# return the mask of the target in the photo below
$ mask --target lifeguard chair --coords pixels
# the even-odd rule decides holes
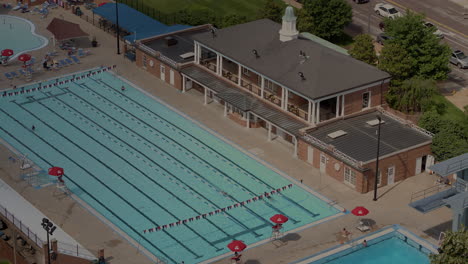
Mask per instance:
[[[272,229],[271,240],[275,240],[279,239],[283,236],[283,232],[282,231],[283,227],[282,224],[277,224],[273,226],[272,225]]]

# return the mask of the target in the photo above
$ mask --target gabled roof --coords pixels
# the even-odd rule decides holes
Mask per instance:
[[[88,36],[89,34],[85,32],[80,28],[79,24],[74,23],[61,19],[57,18],[53,18],[53,19],[49,24],[46,29],[51,32],[56,40],[61,41],[69,39],[84,37]]]
[[[210,33],[202,33],[194,37],[195,40],[233,60],[306,97],[316,99],[369,84],[389,79],[390,75],[374,67],[310,40],[301,38],[285,42],[279,41],[280,24],[267,19],[259,20],[218,30],[215,37]],[[301,63],[300,51],[304,51],[309,58]],[[259,59],[252,53],[254,49],[258,51]],[[303,73],[305,80],[300,79],[299,72]]]

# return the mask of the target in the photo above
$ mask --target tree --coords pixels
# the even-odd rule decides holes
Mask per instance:
[[[236,14],[229,14],[222,17],[221,17],[220,21],[216,24],[218,28],[223,28],[235,25],[240,24],[247,22],[247,17],[245,16],[240,16]]]
[[[367,63],[371,65],[376,65],[377,60],[377,56],[374,48],[373,41],[372,37],[370,35],[366,34],[361,34],[357,36],[356,35],[354,46],[349,50],[349,54],[354,58],[362,61]]]
[[[443,128],[444,122],[444,121],[440,115],[435,111],[425,111],[419,120],[418,125],[421,127],[434,134],[437,134]]]
[[[437,160],[441,161],[464,154],[468,148],[468,134],[465,128],[460,124],[449,120],[445,120],[440,124],[440,128],[433,138],[432,143],[431,150],[434,154]]]
[[[456,232],[450,231],[446,233],[445,237],[440,248],[440,254],[431,254],[430,256],[431,264],[466,264],[468,257],[468,230],[464,227]]]
[[[432,104],[432,98],[437,92],[437,88],[434,80],[425,80],[418,77],[415,77],[411,79],[404,81],[401,86],[395,86],[390,88],[386,96],[387,101],[391,107],[397,110],[407,113],[421,112],[422,110],[429,109]]]
[[[389,73],[392,77],[392,86],[399,86],[403,80],[409,79],[410,77],[414,75],[414,66],[415,62],[414,59],[409,56],[408,52],[397,44],[387,43],[382,50],[380,55],[379,60],[378,68]]]
[[[267,0],[265,4],[261,10],[260,11],[258,16],[260,19],[265,18],[272,20],[278,23],[282,23],[282,16],[283,16],[286,5],[283,1]]]
[[[409,73],[405,75],[398,75],[393,77],[400,78],[410,78],[414,76],[419,76],[428,79],[439,80],[443,80],[447,78],[447,74],[449,70],[448,62],[451,51],[448,45],[441,43],[435,34],[435,27],[426,27],[424,24],[423,16],[409,11],[407,15],[394,19],[387,19],[384,21],[386,34],[391,37],[386,43],[382,50],[382,54],[385,54],[387,49],[395,49],[395,45],[400,49],[405,51],[405,55],[409,57],[405,60],[411,64],[405,65],[395,60],[387,60],[387,65],[383,69],[393,69],[393,72],[388,72],[391,74],[405,72],[410,67]]]
[[[319,37],[329,40],[333,40],[342,36],[345,25],[346,27],[352,20],[352,8],[346,1],[342,0],[303,0],[303,8],[299,11],[298,20],[298,29],[303,32],[309,32]]]

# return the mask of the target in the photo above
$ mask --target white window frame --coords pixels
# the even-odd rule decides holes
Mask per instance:
[[[146,54],[143,54],[142,58],[143,68],[145,68],[146,70],[147,66],[147,59]]]
[[[357,176],[355,171],[350,168],[351,167],[344,166],[344,181],[345,183],[350,185],[354,187],[356,186],[356,180]]]

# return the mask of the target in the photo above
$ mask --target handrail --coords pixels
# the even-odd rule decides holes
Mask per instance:
[[[407,125],[416,130],[431,137],[431,139],[434,135],[434,134],[408,121],[393,114],[379,106],[378,108],[377,106],[377,110],[388,117],[389,117],[400,123]]]
[[[438,240],[438,245],[441,246],[441,244],[446,235],[446,233],[444,232],[440,232]]]
[[[460,192],[464,192],[468,191],[468,183],[464,180],[460,178],[457,178],[455,184],[454,184],[457,191]]]
[[[0,214],[2,214],[6,219],[12,223],[27,237],[32,241],[40,248],[41,248],[44,243],[34,232],[30,231],[29,227],[23,224],[21,220],[18,219],[4,207],[0,204]]]
[[[74,245],[69,244],[64,242],[57,242],[58,252],[62,254],[73,256],[89,260],[94,260],[97,258],[96,257],[85,252],[89,251],[84,248],[79,246],[78,244]]]
[[[443,184],[437,184],[439,185],[432,186],[423,190],[416,192],[411,195],[411,199],[410,202],[411,204],[416,198],[423,197],[422,199],[426,198],[426,195],[429,193],[433,193],[436,188],[436,190],[437,193],[440,192],[441,189],[447,185]]]

